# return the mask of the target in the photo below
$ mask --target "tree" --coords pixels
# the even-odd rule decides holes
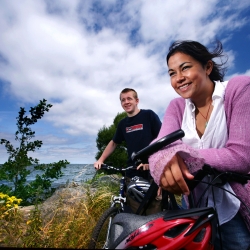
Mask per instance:
[[[42,146],[42,141],[38,140],[32,140],[35,136],[35,131],[31,130],[31,125],[33,125],[44,116],[45,112],[48,112],[52,105],[46,103],[48,100],[42,99],[37,106],[29,108],[30,116],[28,117],[24,108],[21,106],[17,120],[17,130],[15,134],[15,140],[19,142],[19,147],[15,148],[7,139],[1,139],[0,143],[4,145],[9,156],[7,161],[0,168],[0,180],[5,180],[12,183],[13,187],[2,184],[0,187],[0,192],[15,196],[22,199],[22,205],[33,204],[36,200],[40,201],[46,198],[52,194],[54,190],[51,186],[53,178],[57,179],[63,175],[61,169],[66,167],[66,165],[70,163],[66,160],[62,160],[58,162],[47,164],[39,164],[39,160],[36,158],[29,157],[28,152],[34,152]],[[34,170],[41,170],[44,174],[37,175],[34,181],[27,183],[27,176]]]
[[[117,114],[113,121],[113,124],[108,127],[104,126],[98,131],[96,142],[98,150],[98,151],[95,157],[97,159],[95,160],[99,159],[104,150],[110,141],[113,137],[117,128],[118,124],[123,118],[127,117],[127,116],[126,112],[122,112]],[[105,162],[108,164],[118,167],[124,167],[126,166],[127,158],[127,153],[126,144],[124,141],[122,144],[118,145],[113,153],[107,158]]]

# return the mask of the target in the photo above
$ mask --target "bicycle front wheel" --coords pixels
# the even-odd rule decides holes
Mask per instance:
[[[111,207],[105,211],[100,218],[97,223],[93,231],[89,245],[89,249],[108,249],[109,240],[110,234],[109,236],[111,223],[115,215],[119,213],[119,208],[117,207]]]

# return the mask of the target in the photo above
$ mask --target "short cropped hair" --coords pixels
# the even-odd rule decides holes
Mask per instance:
[[[136,91],[134,89],[130,88],[126,88],[122,90],[120,94],[120,101],[121,99],[121,94],[127,93],[131,91],[133,92],[133,95],[135,99],[138,99],[138,95]]]

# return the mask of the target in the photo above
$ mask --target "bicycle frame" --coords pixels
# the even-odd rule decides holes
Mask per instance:
[[[124,211],[124,205],[126,201],[126,197],[124,196],[125,180],[124,175],[120,180],[120,184],[119,195],[117,196],[112,195],[111,200],[111,206],[109,207],[114,207],[118,205],[120,205],[120,208],[118,208],[122,211]],[[108,249],[108,245],[109,239],[110,231],[112,220],[111,216],[108,220],[107,232],[104,247],[102,248],[107,249]]]
[[[109,242],[110,238],[110,234],[111,224],[113,219],[115,215],[125,212],[126,209],[127,213],[130,210],[125,208],[126,201],[125,192],[125,188],[126,184],[125,181],[125,177],[123,176],[120,180],[120,184],[119,195],[117,196],[113,195],[111,198],[111,203],[110,207],[106,210],[104,212],[100,217],[96,224],[96,225],[92,233],[91,239],[89,245],[89,249],[94,249],[97,247],[101,247],[105,249],[108,249]],[[118,171],[116,172],[121,172],[122,174],[128,169],[134,168],[134,166],[132,166],[125,168],[121,169],[110,166],[103,164],[101,169],[110,169]],[[144,183],[141,183],[140,178],[138,178],[138,184],[137,188]],[[148,187],[144,184],[143,189],[145,192],[145,187]],[[104,234],[101,233],[104,232]],[[135,182],[137,181],[136,179]]]
[[[111,207],[113,207],[117,205],[118,203],[121,207],[121,210],[124,211],[124,205],[126,201],[126,198],[124,193],[125,191],[124,192],[125,183],[125,179],[123,176],[120,180],[120,185],[119,194],[118,196],[112,195],[111,200]]]

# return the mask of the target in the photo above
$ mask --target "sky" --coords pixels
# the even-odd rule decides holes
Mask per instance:
[[[96,142],[98,130],[105,126],[110,126],[117,113],[123,112],[119,99],[119,94],[122,89],[127,87],[136,89],[139,96],[139,108],[155,110],[161,120],[170,101],[178,95],[171,88],[166,62],[166,57],[170,44],[177,40],[197,40],[212,50],[216,40],[220,40],[228,59],[225,81],[238,74],[250,75],[250,0],[218,0],[203,1],[197,0],[104,0],[21,0],[0,0],[0,138],[9,140],[14,146],[18,146],[14,136],[16,129],[16,120],[20,107],[24,107],[27,111],[44,99],[53,106],[47,114],[32,127],[36,133],[35,139],[43,141],[43,146],[30,156],[39,158],[41,163],[49,163],[67,159],[71,164],[94,163],[97,151]],[[9,159],[5,147],[0,144],[0,165]]]

